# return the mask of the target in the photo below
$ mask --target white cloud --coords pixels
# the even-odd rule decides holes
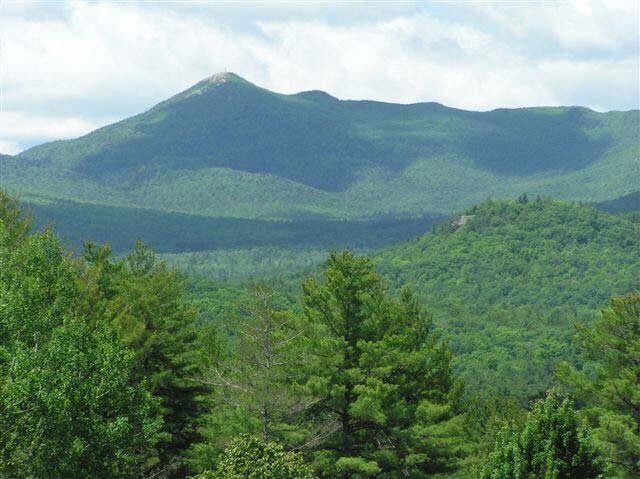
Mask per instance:
[[[78,136],[110,120],[135,114],[215,72],[229,69],[264,87],[287,93],[320,88],[338,97],[402,102],[435,101],[460,108],[479,109],[540,105],[579,104],[599,109],[629,109],[638,107],[638,2],[615,1],[600,3],[516,4],[418,5],[399,8],[377,6],[360,18],[351,6],[333,4],[308,8],[300,4],[257,9],[205,4],[192,6],[114,3],[20,4],[3,7],[0,62],[2,95],[2,152],[49,139]]]
[[[40,137],[47,140],[53,140],[63,138],[72,138],[114,122],[119,118],[110,117],[98,119],[94,118],[90,119],[78,117],[63,116],[63,117],[48,116],[44,117],[34,117],[20,111],[2,111],[0,114],[0,120],[3,126],[3,137],[21,141],[29,140],[33,137],[33,132],[37,131]]]
[[[5,154],[11,155],[19,153],[23,149],[19,143],[1,140],[0,141],[0,153]]]

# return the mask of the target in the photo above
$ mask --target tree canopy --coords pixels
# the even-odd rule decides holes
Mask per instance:
[[[51,232],[29,235],[25,231],[19,236],[11,235],[0,218],[0,370],[0,476],[20,478],[47,477],[88,478],[137,477],[144,469],[143,456],[157,441],[162,419],[155,414],[156,400],[140,380],[136,380],[134,355],[118,338],[115,330],[110,325],[83,314],[78,301],[81,289],[77,269]]]
[[[311,368],[307,383],[319,399],[311,411],[317,419],[332,423],[335,430],[313,453],[313,463],[323,477],[355,477],[400,478],[407,474],[416,478],[452,468],[455,462],[456,443],[456,398],[459,390],[450,366],[451,354],[446,344],[433,330],[431,319],[419,306],[407,290],[399,301],[387,297],[381,277],[374,271],[372,262],[366,258],[358,258],[349,253],[331,253],[322,282],[311,279],[303,285],[304,316],[311,325],[319,329],[313,349],[322,360],[316,369]]]
[[[603,465],[599,459],[589,431],[581,426],[579,418],[570,401],[566,400],[560,402],[554,393],[549,393],[546,398],[536,403],[522,431],[518,432],[505,428],[498,438],[495,449],[481,474],[481,479],[598,479],[604,471]]]
[[[584,412],[594,430],[594,436],[612,469],[618,477],[632,479],[640,476],[640,294],[634,293],[629,295],[612,299],[609,308],[603,311],[601,320],[591,328],[579,327],[578,338],[588,360],[580,370],[576,370],[566,363],[560,364],[558,370],[559,378],[577,397],[585,407]]]

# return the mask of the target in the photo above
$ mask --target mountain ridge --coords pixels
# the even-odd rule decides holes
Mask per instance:
[[[288,95],[272,92],[230,73],[209,77],[142,113],[101,128],[82,137],[40,145],[14,156],[2,156],[0,186],[36,204],[89,204],[209,217],[285,221],[308,217],[351,221],[442,216],[467,208],[489,197],[498,199],[518,196],[524,192],[586,202],[607,201],[635,192],[640,181],[640,149],[636,133],[640,125],[639,111],[599,113],[582,107],[543,107],[473,112],[450,108],[436,103],[396,104],[362,100],[341,100],[315,90]],[[86,234],[87,228],[77,232],[78,238]]]
[[[143,112],[117,121],[112,124],[106,125],[81,136],[67,139],[54,140],[33,146],[16,154],[11,154],[0,153],[1,156],[12,157],[24,156],[30,151],[50,144],[77,140],[131,118],[134,118],[149,112],[165,104],[182,98],[187,94],[198,94],[209,88],[230,82],[241,83],[250,87],[277,95],[288,97],[302,97],[316,99],[330,99],[334,101],[366,104],[369,103],[383,105],[390,105],[398,107],[409,107],[432,106],[441,107],[448,110],[469,113],[483,113],[506,112],[526,110],[532,111],[553,109],[585,111],[598,114],[639,112],[639,109],[598,111],[582,105],[543,105],[532,107],[514,107],[510,108],[500,107],[488,110],[472,110],[449,106],[433,101],[425,101],[401,103],[370,99],[344,99],[336,97],[323,90],[316,89],[306,90],[294,93],[281,93],[264,89],[235,73],[225,71],[216,73],[199,81],[190,87],[152,106]]]

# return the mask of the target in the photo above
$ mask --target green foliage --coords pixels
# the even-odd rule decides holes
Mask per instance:
[[[137,477],[143,469],[140,455],[155,444],[162,419],[152,414],[155,402],[143,386],[135,379],[133,357],[109,326],[82,314],[78,299],[80,291],[77,271],[52,233],[16,236],[4,227],[4,218],[0,218],[0,365],[0,476],[16,478],[53,477],[86,478]]]
[[[303,461],[300,455],[285,451],[276,443],[266,442],[259,438],[247,435],[241,435],[229,444],[221,456],[215,471],[206,471],[193,479],[314,479],[314,475],[311,469]]]
[[[640,231],[637,225],[622,218],[611,216],[593,209],[545,199],[529,199],[527,203],[514,201],[486,202],[469,210],[457,220],[444,224],[415,241],[390,248],[373,257],[379,269],[397,290],[408,285],[430,309],[435,318],[446,332],[456,356],[455,367],[461,371],[468,392],[517,398],[523,404],[537,397],[551,385],[554,364],[561,360],[577,361],[575,349],[567,345],[573,333],[573,322],[586,323],[596,319],[598,309],[606,304],[609,297],[640,289]]]
[[[0,219],[4,225],[4,237],[3,242],[9,248],[14,247],[22,241],[31,230],[33,223],[33,219],[30,214],[24,214],[17,200],[10,196],[2,189],[0,189]]]
[[[159,256],[170,265],[190,276],[197,276],[238,283],[260,279],[261,281],[295,273],[307,272],[313,269],[317,269],[326,259],[326,250],[277,247],[261,247],[248,249],[203,251],[167,254]]]
[[[303,286],[304,315],[312,328],[316,328],[314,350],[320,361],[310,362],[307,384],[318,399],[312,411],[314,417],[331,425],[335,431],[317,446],[313,454],[314,464],[323,477],[382,478],[425,477],[429,474],[450,469],[455,465],[460,418],[456,416],[455,400],[458,389],[450,368],[451,355],[446,344],[433,332],[431,319],[419,307],[407,290],[398,302],[386,297],[383,284],[368,258],[356,258],[350,253],[332,254],[329,258],[322,284],[311,278]]]
[[[604,474],[601,452],[613,476],[625,479],[640,475],[639,384],[640,294],[613,299],[601,322],[590,328],[585,326],[608,295],[640,288],[639,225],[586,208],[522,195],[516,201],[484,203],[416,241],[383,251],[376,259],[396,290],[391,296],[371,260],[348,253],[330,254],[326,270],[303,283],[301,303],[295,304],[294,274],[276,284],[277,292],[261,286],[250,292],[235,285],[199,278],[184,280],[139,242],[128,255],[114,258],[110,248],[87,244],[82,258],[72,258],[50,230],[30,235],[30,216],[22,214],[16,201],[0,191],[0,478],[179,477],[201,472],[199,479],[314,478],[302,457],[308,458],[321,478],[346,478],[548,479],[597,478]],[[565,357],[574,362],[560,365],[557,375],[576,397],[582,413],[553,394],[536,403],[526,422],[518,403],[538,395],[549,382],[554,363]],[[463,398],[446,337],[461,354],[456,362],[473,386]],[[403,284],[410,283],[436,314],[442,333]],[[583,355],[569,347],[570,320],[577,322]],[[242,254],[223,259],[228,265]],[[476,466],[488,455],[482,472]],[[284,450],[301,450],[304,457]]]
[[[584,412],[594,429],[594,436],[617,477],[628,479],[640,477],[640,294],[636,293],[627,296],[612,299],[609,309],[603,311],[602,319],[592,328],[579,327],[579,340],[585,352],[587,361],[582,370],[575,370],[568,364],[561,364],[558,369],[558,376],[586,406]]]
[[[636,212],[640,212],[640,191],[636,191],[636,192],[628,194],[612,200],[595,203],[593,206],[603,211],[613,214],[618,214]]]
[[[302,248],[326,250],[333,247],[346,245],[359,248],[376,248],[414,237],[444,218],[439,215],[429,215],[413,218],[383,218],[367,220],[348,221],[318,217],[298,218],[286,221],[233,218],[213,218],[200,215],[169,212],[127,207],[85,204],[68,201],[50,203],[46,205],[33,204],[37,228],[53,223],[59,233],[71,241],[73,246],[80,246],[82,238],[89,238],[93,241],[110,244],[116,252],[125,252],[136,239],[152,245],[159,253],[230,250],[231,255],[236,249],[245,250],[255,248]],[[101,218],[110,218],[107,223]]]
[[[298,318],[292,313],[277,305],[277,296],[265,287],[256,285],[252,289],[252,295],[242,307],[241,314],[234,315],[225,323],[229,339],[226,354],[218,353],[210,356],[204,367],[202,382],[213,387],[211,414],[203,431],[206,442],[193,447],[191,463],[196,467],[211,466],[205,461],[215,458],[216,451],[232,437],[240,433],[258,434],[266,441],[276,441],[288,447],[299,446],[308,441],[312,433],[301,420],[306,409],[312,402],[297,385],[308,353],[305,349],[306,333]]]
[[[0,476],[3,472],[14,478],[49,477],[86,478],[138,477],[140,466],[139,451],[153,446],[161,421],[159,417],[152,421],[151,411],[154,406],[151,396],[140,386],[135,386],[132,373],[132,354],[126,351],[111,331],[92,330],[80,321],[67,321],[63,327],[56,328],[49,340],[37,349],[16,348],[11,366],[7,368],[0,400],[2,438],[0,442]]]
[[[466,398],[463,407],[465,414],[464,434],[468,441],[465,457],[461,462],[458,474],[452,476],[454,478],[477,479],[477,469],[485,462],[487,457],[494,449],[497,443],[504,435],[505,427],[522,429],[526,421],[527,411],[520,406],[515,400],[500,396],[493,396],[486,398],[476,395]]]
[[[105,247],[99,248],[91,244],[86,247],[85,259],[88,265],[83,276],[85,287],[85,309],[112,325],[125,345],[133,351],[135,356],[134,368],[137,380],[145,381],[149,390],[159,401],[159,412],[164,419],[162,439],[157,450],[148,460],[166,474],[182,474],[185,466],[181,462],[184,451],[200,437],[197,431],[204,410],[200,398],[208,389],[193,379],[198,376],[201,361],[197,331],[195,326],[196,312],[186,301],[184,286],[176,272],[168,269],[164,263],[156,261],[154,253],[138,242],[134,250],[123,258],[116,260],[111,257],[110,249]]]
[[[599,113],[582,108],[534,108],[477,113],[452,109],[437,104],[393,105],[375,102],[338,101],[326,94],[279,95],[259,88],[230,73],[226,82],[203,82],[145,112],[72,141],[49,143],[4,160],[6,184],[32,193],[90,201],[107,199],[111,203],[219,216],[233,212],[234,216],[290,217],[296,213],[370,216],[392,212],[416,215],[428,211],[448,211],[479,201],[490,189],[505,197],[525,190],[577,199],[606,199],[630,192],[639,179],[633,162],[638,150],[635,136],[638,125],[637,112]],[[39,172],[39,183],[27,181]]]
[[[209,279],[202,277],[185,277],[185,284],[188,298],[190,303],[197,312],[197,326],[202,327],[211,325],[223,329],[226,319],[243,314],[243,305],[250,303],[252,298],[251,293],[247,287]]]
[[[597,456],[590,433],[581,427],[576,413],[568,399],[560,403],[554,394],[550,393],[547,398],[536,403],[521,433],[517,433],[507,428],[498,436],[495,449],[480,476],[483,479],[596,479],[602,477],[603,467]]]

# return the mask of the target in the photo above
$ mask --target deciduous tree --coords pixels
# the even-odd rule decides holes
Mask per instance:
[[[315,477],[310,467],[304,463],[301,455],[290,452],[285,452],[282,447],[276,443],[268,442],[254,436],[241,435],[230,443],[222,454],[214,471],[206,471],[193,479],[314,479]]]
[[[143,469],[142,456],[155,444],[161,420],[153,414],[154,399],[135,378],[133,356],[109,325],[81,314],[78,301],[79,293],[77,270],[51,231],[40,234],[16,236],[6,229],[0,217],[0,477],[23,478],[88,478],[137,477]]]

